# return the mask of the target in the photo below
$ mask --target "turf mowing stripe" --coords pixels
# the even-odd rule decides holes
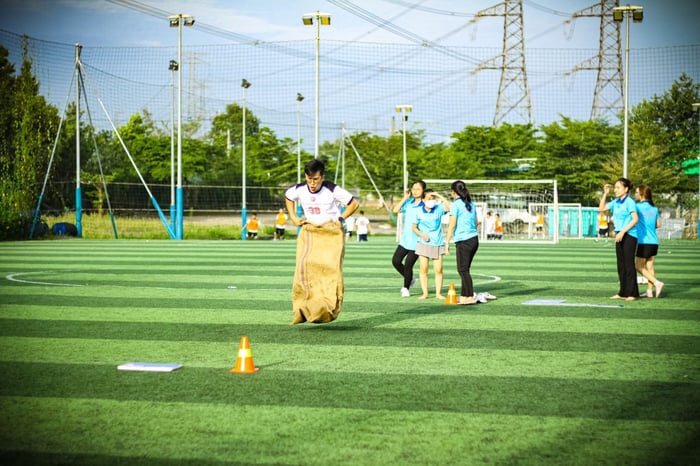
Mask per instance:
[[[439,315],[440,316],[423,316],[384,325],[391,328],[416,328],[482,330],[514,330],[542,332],[597,333],[616,334],[659,335],[700,336],[700,321],[682,321],[655,319],[651,320],[634,319],[600,318],[523,317],[511,316],[506,319],[500,316],[474,315],[468,317]]]
[[[389,347],[258,343],[255,341],[253,356],[257,365],[268,370],[333,372],[340,373],[427,375],[550,378],[673,382],[686,381],[700,381],[700,355],[674,354],[533,351],[482,349],[463,349],[431,347],[397,348]],[[238,342],[218,343],[91,339],[0,338],[0,360],[7,362],[38,362],[71,364],[119,364],[132,361],[151,362],[175,362],[189,367],[232,368],[237,355]]]
[[[111,322],[151,322],[189,324],[200,325],[213,324],[228,325],[234,323],[238,325],[252,324],[257,325],[279,325],[290,324],[292,317],[291,307],[284,311],[261,308],[259,303],[250,300],[250,306],[243,306],[239,308],[214,309],[198,308],[195,313],[184,312],[179,309],[156,307],[140,307],[118,308],[90,307],[86,310],[70,306],[56,306],[16,304],[3,305],[0,314],[0,323],[4,319],[20,319],[46,321],[90,321]],[[367,312],[360,315],[348,313],[343,320],[363,319],[373,315]]]
[[[41,398],[74,398],[136,401],[198,403],[244,406],[277,406],[404,411],[428,411],[446,413],[472,413],[535,416],[582,417],[593,419],[613,419],[699,422],[700,417],[700,392],[698,384],[679,382],[596,380],[561,378],[494,377],[376,374],[307,371],[261,370],[253,375],[230,374],[227,369],[193,368],[162,374],[116,371],[114,366],[29,363],[0,363],[0,369],[9,382],[0,387],[0,397],[29,396]]]
[[[358,345],[358,338],[362,343],[379,347],[423,347],[435,345],[445,348],[472,348],[547,351],[604,352],[692,354],[700,354],[700,337],[645,335],[592,334],[588,333],[540,332],[444,329],[440,330],[407,328],[401,329],[380,327],[381,323],[396,322],[396,316],[376,316],[329,326],[307,326],[244,324],[185,324],[154,322],[62,321],[1,320],[0,335],[7,337],[70,338],[103,338],[117,340],[227,342],[247,335],[261,342],[318,345]]]
[[[453,313],[447,314],[414,316],[408,319],[380,324],[375,327],[423,329],[476,330],[571,333],[584,333],[630,335],[671,335],[700,337],[700,322],[693,321],[658,319],[651,320],[583,317],[547,317],[543,316],[527,317]],[[272,311],[251,300],[248,305],[239,307],[240,303],[230,303],[223,309],[198,308],[195,314],[180,312],[176,309],[159,307],[144,307],[112,308],[96,307],[94,302],[85,310],[74,307],[18,304],[3,305],[0,319],[57,320],[76,321],[186,323],[197,324],[252,324],[257,325],[286,323],[292,311]],[[385,314],[363,312],[361,316],[349,311],[341,314],[346,321],[375,317],[379,318]]]
[[[52,462],[61,458],[65,464],[114,464],[118,462],[133,465],[189,464],[209,465],[213,461],[228,464],[298,464],[300,458],[308,465],[348,464],[359,465],[396,464],[503,464],[512,462],[512,449],[537,444],[537,451],[528,457],[535,462],[564,464],[578,457],[577,464],[605,464],[614,457],[618,463],[631,464],[644,462],[659,463],[691,457],[667,450],[668,446],[690,441],[690,434],[678,434],[698,429],[696,424],[615,420],[425,412],[415,411],[403,412],[354,409],[329,409],[321,407],[223,406],[214,404],[152,403],[136,401],[90,400],[58,398],[13,398],[0,399],[0,408],[17,421],[15,428],[3,435],[3,445],[11,445],[17,457]],[[347,441],[330,449],[302,432],[324,432]],[[167,439],[167,449],[157,443],[159,439]],[[614,442],[624,432],[626,442]],[[99,432],[103,435],[86,436],[84,432]],[[133,413],[142,413],[136,422]],[[33,450],[33,456],[21,452]],[[589,450],[582,445],[596,445]],[[164,425],[162,419],[172,420]],[[64,424],[75,427],[67,430]]]
[[[671,421],[659,422],[530,416],[349,409],[330,409],[322,407],[299,407],[255,406],[77,399],[0,397],[0,409],[15,421],[13,429],[2,434],[0,443],[4,449],[13,448],[3,457],[24,460],[23,464],[124,464],[157,466],[176,463],[186,466],[217,464],[297,464],[302,457],[307,465],[448,464],[505,464],[514,462],[513,454],[535,444],[538,450],[526,454],[529,461],[542,464],[608,464],[613,457],[618,464],[679,464],[693,458],[681,449],[685,442],[689,445],[699,425]],[[331,449],[326,441],[320,445],[316,436],[299,433],[321,432],[346,440]],[[167,439],[167,448],[163,448],[162,439]],[[676,445],[677,450],[669,450],[669,445]]]
[[[87,307],[108,308],[167,307],[175,309],[241,309],[250,308],[271,310],[291,310],[291,292],[288,288],[272,289],[248,289],[242,288],[228,289],[228,282],[222,282],[217,289],[189,288],[185,289],[132,287],[125,291],[124,287],[58,287],[21,285],[0,287],[0,304],[35,304],[48,306],[73,306],[77,309]],[[469,306],[447,306],[440,300],[424,300],[398,298],[395,293],[387,293],[385,289],[371,290],[356,290],[348,286],[346,290],[344,315],[351,313],[399,312],[407,316],[426,314],[446,315],[457,314],[468,316],[480,314],[507,316],[549,316],[657,320],[699,320],[700,316],[696,311],[693,303],[674,299],[663,300],[647,299],[614,310],[592,307],[522,306],[523,297],[510,297],[501,295],[499,299],[485,305]]]

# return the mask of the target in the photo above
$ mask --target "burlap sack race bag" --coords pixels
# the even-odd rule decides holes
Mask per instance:
[[[328,222],[321,225],[317,225],[309,223],[302,225],[297,239],[296,266],[292,292],[293,306],[293,324],[306,322],[317,323],[326,323],[335,320],[340,313],[343,301],[344,287],[342,271],[345,247],[343,230],[334,222]]]

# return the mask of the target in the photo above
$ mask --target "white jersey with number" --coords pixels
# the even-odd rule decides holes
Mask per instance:
[[[292,186],[286,192],[284,197],[293,202],[299,201],[302,207],[306,220],[312,223],[318,224],[322,224],[329,221],[336,221],[341,214],[342,206],[346,206],[351,203],[353,199],[353,195],[343,188],[327,181],[323,181],[322,185],[319,191],[312,193],[306,183],[302,183]]]

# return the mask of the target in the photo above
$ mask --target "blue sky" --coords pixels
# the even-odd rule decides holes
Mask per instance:
[[[388,31],[352,13],[349,9],[358,8],[374,15],[374,20],[385,21],[419,38],[452,46],[499,46],[502,40],[502,20],[485,17],[470,25],[475,13],[498,4],[498,1],[428,0],[356,0],[352,2],[337,0],[201,0],[195,1],[163,0],[5,0],[0,18],[0,28],[44,40],[92,46],[172,46],[177,37],[168,27],[165,18],[159,19],[157,9],[171,14],[186,13],[194,15],[198,23],[186,33],[188,44],[213,44],[234,42],[242,36],[263,41],[303,40],[314,34],[312,29],[303,27],[300,18],[303,14],[318,10],[332,14],[332,26],[323,30],[322,37],[332,40],[359,40],[373,42],[407,43],[407,37]],[[600,4],[595,0],[524,0],[525,36],[527,46],[538,48],[597,48],[598,22],[593,18],[581,18],[569,23],[570,14]],[[645,15],[644,23],[631,25],[631,48],[646,48],[700,43],[700,0],[655,0],[634,2],[644,7]],[[213,34],[201,30],[201,26],[206,26],[224,34]]]
[[[197,66],[199,81],[207,92],[185,92],[184,103],[203,101],[202,108],[192,110],[195,117],[210,118],[240,97],[240,80],[243,76],[254,83],[247,97],[247,106],[280,136],[296,138],[297,112],[301,111],[302,138],[307,151],[313,140],[313,28],[303,26],[301,16],[319,10],[333,15],[331,27],[322,27],[323,53],[323,83],[321,87],[321,140],[336,138],[341,123],[351,131],[367,131],[388,135],[396,104],[409,103],[414,106],[409,128],[425,129],[432,140],[444,140],[467,124],[490,124],[494,117],[498,84],[496,72],[468,73],[474,63],[462,63],[438,54],[437,61],[429,61],[429,53],[396,62],[406,44],[425,43],[468,49],[484,59],[503,45],[503,18],[482,17],[475,21],[474,14],[501,3],[483,0],[188,0],[5,0],[0,18],[0,29],[59,44],[66,57],[62,61],[50,54],[44,56],[46,63],[35,63],[44,92],[59,109],[64,106],[73,70],[73,44],[83,44],[83,57],[106,76],[118,76],[131,85],[126,89],[118,87],[119,79],[97,85],[118,125],[146,106],[163,125],[169,124],[171,75],[164,68],[177,45],[177,30],[167,26],[168,14],[187,13],[197,18],[194,26],[183,31],[183,45],[211,61]],[[535,50],[527,64],[535,124],[544,124],[556,120],[561,112],[575,119],[589,119],[596,75],[590,71],[565,76],[572,67],[595,54],[599,46],[599,18],[570,19],[573,13],[600,5],[600,0],[523,0],[526,49]],[[691,56],[700,44],[700,0],[641,0],[634,3],[644,7],[645,21],[630,25],[631,49],[638,49],[646,60],[630,62],[634,83],[630,88],[630,105],[667,90],[682,70],[700,82],[699,59]],[[296,52],[289,56],[274,55],[274,47],[256,47],[256,41],[280,44]],[[295,98],[298,91],[308,97],[300,110]],[[243,42],[243,47],[205,47],[217,44],[236,44]],[[696,45],[681,52],[667,47]],[[383,80],[368,81],[365,77],[383,75]],[[184,81],[185,91],[191,91],[189,81]],[[104,47],[104,62],[97,62]],[[345,48],[334,41],[347,41]]]

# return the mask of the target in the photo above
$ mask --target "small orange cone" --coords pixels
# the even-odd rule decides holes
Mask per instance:
[[[453,305],[458,304],[458,300],[457,297],[454,283],[451,283],[449,288],[445,302],[445,304]]]
[[[230,373],[252,373],[256,372],[260,369],[256,367],[255,368],[252,356],[249,339],[247,336],[243,336],[240,341],[238,354],[234,368],[230,370]]]

